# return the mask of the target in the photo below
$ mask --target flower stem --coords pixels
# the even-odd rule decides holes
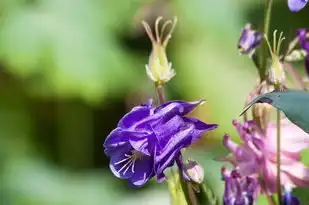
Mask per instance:
[[[263,178],[260,178],[260,182],[261,188],[264,193],[265,194],[268,201],[268,204],[271,205],[275,205],[275,202],[273,197],[271,196],[273,195],[268,195],[267,192],[267,190],[265,182]]]
[[[262,45],[261,51],[259,60],[260,58],[259,74],[261,82],[265,80],[266,75],[265,75],[267,63],[267,45],[265,41],[264,41]],[[273,4],[273,0],[265,0],[265,4],[264,19],[264,26],[263,31],[265,36],[268,36],[270,23],[272,6]]]
[[[281,144],[280,140],[281,124],[280,110],[277,110],[277,187],[278,201],[280,205],[282,204],[282,200],[281,183],[280,170],[282,169],[280,168],[281,162]]]
[[[165,99],[164,86],[160,84],[156,84],[156,90],[158,99],[158,103],[161,104],[163,104],[165,101]]]

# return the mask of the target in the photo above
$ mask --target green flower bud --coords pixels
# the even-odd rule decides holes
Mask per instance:
[[[283,37],[283,33],[281,32],[278,40],[278,44],[276,43],[277,41],[276,36],[277,30],[275,30],[273,34],[273,48],[271,48],[270,44],[266,36],[265,37],[267,43],[271,54],[272,62],[268,74],[268,79],[270,83],[276,86],[278,86],[282,85],[286,78],[286,77],[283,65],[280,61],[279,53],[280,51],[280,47],[282,42],[285,38]]]
[[[173,21],[169,20],[165,21],[160,31],[159,30],[159,24],[163,17],[157,17],[155,24],[155,37],[148,23],[144,21],[141,21],[152,43],[152,51],[149,58],[149,62],[146,66],[146,72],[149,78],[153,81],[158,85],[162,85],[169,81],[173,77],[174,77],[176,73],[172,68],[172,63],[168,61],[166,53],[166,47],[177,22],[177,18],[174,17]],[[167,25],[171,25],[171,29],[169,31],[165,37],[164,35],[165,29],[169,26]]]
[[[299,61],[303,60],[307,55],[307,52],[303,49],[299,49],[297,50],[293,50],[289,55],[285,56],[284,60],[288,62],[292,62]]]

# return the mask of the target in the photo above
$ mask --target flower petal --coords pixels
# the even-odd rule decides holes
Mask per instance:
[[[289,120],[286,119],[282,121],[281,126],[281,150],[288,153],[291,152],[299,152],[309,147],[309,135],[301,129],[289,121]],[[276,145],[276,139],[277,127],[275,123],[273,123],[268,125],[266,133],[267,133],[265,141],[267,142],[267,146],[269,150],[271,150],[275,151],[277,146]]]
[[[199,105],[204,102],[205,102],[204,100],[200,100],[200,101],[189,102],[181,101],[173,101],[167,102],[161,105],[154,110],[154,113],[157,114],[172,116],[178,115],[182,116],[187,114],[190,112]]]
[[[134,173],[130,179],[129,177],[129,184],[132,186],[138,187],[142,186],[147,182],[154,176],[153,163],[153,156],[144,156],[140,159],[137,159],[134,166]]]
[[[308,1],[309,0],[288,0],[288,6],[290,10],[290,11],[295,12],[299,11],[303,8],[304,8]]]
[[[121,134],[123,133],[121,129],[120,128],[116,128],[109,134],[105,140],[105,141],[103,145],[105,149],[105,152],[107,156],[111,156],[114,150],[119,147],[124,145],[129,142],[127,141],[129,140],[128,136]]]
[[[117,148],[117,152],[114,152],[112,156],[111,157],[110,164],[110,168],[114,175],[119,178],[126,179],[130,178],[133,174],[131,161],[130,160],[127,156],[132,154],[132,147],[128,144]]]
[[[135,107],[120,120],[118,124],[118,127],[125,129],[128,129],[135,125],[136,125],[142,120],[146,118],[152,114],[152,110],[150,106],[146,105],[141,105],[143,106],[139,106]]]
[[[167,141],[163,139],[156,145],[155,154],[155,170],[156,174],[161,174],[166,168],[171,166],[173,165],[175,160],[178,156],[180,154],[180,150],[185,147],[189,146],[191,143],[192,138],[191,135],[194,129],[194,124],[184,126],[180,131],[176,133]]]
[[[128,136],[131,146],[136,150],[144,154],[149,156],[153,154],[154,146],[157,140],[155,135],[154,133],[140,132],[124,132],[124,135]]]
[[[192,123],[193,124],[195,128],[192,133],[192,137],[191,144],[195,143],[201,136],[205,131],[209,131],[217,128],[219,126],[215,124],[207,124],[195,118],[183,117],[184,122],[188,123]]]

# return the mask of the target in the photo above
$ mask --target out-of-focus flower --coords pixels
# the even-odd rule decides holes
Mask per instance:
[[[224,145],[231,151],[234,158],[229,157],[226,161],[231,161],[238,169],[240,174],[243,176],[259,175],[264,179],[268,193],[272,193],[276,192],[276,143],[276,123],[268,123],[265,133],[251,121],[243,124],[233,120],[233,124],[236,128],[242,140],[242,144],[237,144],[231,140],[227,134],[224,138]],[[290,184],[292,187],[305,186],[309,186],[309,168],[300,162],[300,152],[304,149],[308,148],[309,144],[309,135],[286,119],[284,119],[281,125],[281,181],[282,185]]]
[[[296,196],[295,196],[290,192],[292,192],[292,188],[290,186],[286,185],[285,188],[285,192],[283,196],[283,205],[299,205],[300,203]]]
[[[180,150],[196,142],[205,131],[215,129],[217,125],[204,123],[195,118],[183,117],[204,101],[191,102],[177,101],[169,101],[157,107],[152,106],[151,101],[147,104],[135,107],[119,121],[117,128],[112,131],[104,142],[105,154],[111,158],[110,164],[110,168],[114,175],[120,178],[127,179],[132,186],[142,186],[156,174],[158,181],[163,181],[165,178],[163,171],[174,164],[175,160],[179,160],[181,156]]]
[[[297,30],[297,34],[301,48],[305,50],[307,54],[305,60],[305,66],[308,77],[309,75],[309,54],[308,56],[309,50],[309,43],[306,39],[307,31],[307,29],[303,28]]]
[[[273,34],[273,48],[271,47],[269,42],[266,36],[265,35],[265,39],[268,45],[269,49],[271,55],[272,63],[269,70],[268,75],[268,79],[270,83],[276,86],[279,86],[283,84],[286,78],[285,72],[282,64],[280,61],[280,47],[282,43],[282,42],[285,38],[283,37],[283,33],[281,32],[279,36],[279,38],[277,41],[277,30],[275,30]]]
[[[247,24],[242,30],[242,32],[240,38],[238,42],[238,49],[241,55],[242,54],[249,54],[250,56],[254,53],[255,49],[256,48],[258,47],[263,39],[263,33],[253,30],[251,24]]]
[[[295,12],[299,11],[305,7],[308,2],[308,0],[288,0],[288,6],[290,10],[291,11]]]
[[[257,196],[259,184],[257,178],[252,177],[248,176],[241,176],[239,172],[235,169],[231,171],[228,171],[224,166],[221,170],[222,174],[222,178],[225,182],[225,187],[223,201],[224,205],[253,205]]]
[[[146,66],[146,72],[149,78],[157,84],[163,84],[169,81],[173,77],[174,77],[176,73],[172,67],[172,63],[168,61],[166,53],[166,47],[177,22],[177,18],[174,17],[173,21],[169,20],[165,21],[160,31],[159,30],[159,24],[163,17],[157,17],[155,24],[155,32],[154,35],[148,23],[144,21],[141,21],[152,43],[152,51],[149,58],[149,62]],[[169,32],[164,37],[165,30],[170,24],[171,26]]]
[[[184,172],[189,180],[195,183],[200,184],[203,182],[204,178],[204,171],[200,164],[193,160],[189,160],[183,164],[183,166]]]

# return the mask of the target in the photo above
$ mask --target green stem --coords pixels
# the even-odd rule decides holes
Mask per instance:
[[[275,201],[273,197],[271,196],[273,195],[268,195],[266,185],[264,179],[260,178],[259,182],[260,181],[261,188],[266,196],[267,200],[268,200],[268,204],[271,205],[275,205]]]
[[[281,168],[280,169],[281,162],[281,158],[280,154],[281,148],[280,138],[281,126],[280,122],[281,124],[280,110],[277,110],[277,187],[278,201],[280,205],[282,204],[282,199],[281,182],[280,172]]]
[[[179,173],[179,177],[182,190],[187,203],[187,205],[193,205],[191,201],[189,193],[189,188],[191,188],[187,185],[189,185],[187,181],[183,178],[183,175],[180,171]]]
[[[265,75],[267,63],[267,45],[265,41],[264,41],[262,45],[260,56],[260,59],[259,74],[261,82],[265,80],[266,75]],[[265,0],[265,4],[264,21],[264,26],[263,31],[266,36],[268,36],[270,23],[272,6],[273,4],[273,0]]]
[[[157,95],[158,99],[158,103],[161,104],[163,104],[165,101],[164,86],[160,84],[159,84],[155,86],[156,88]]]

